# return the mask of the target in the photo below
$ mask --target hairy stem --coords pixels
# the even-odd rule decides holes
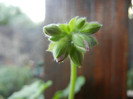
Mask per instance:
[[[70,86],[69,99],[74,99],[74,95],[75,85],[77,73],[77,69],[75,64],[71,61],[71,73],[70,82]]]

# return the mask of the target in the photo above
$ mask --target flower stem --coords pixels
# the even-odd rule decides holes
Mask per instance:
[[[71,61],[71,73],[70,77],[71,75],[70,80],[70,86],[69,99],[74,99],[74,95],[75,85],[77,73],[77,69],[75,64]]]

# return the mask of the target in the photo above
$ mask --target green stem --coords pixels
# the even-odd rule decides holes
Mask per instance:
[[[77,73],[77,69],[75,64],[71,61],[71,73],[70,82],[70,86],[69,99],[74,99],[74,95],[75,85]]]

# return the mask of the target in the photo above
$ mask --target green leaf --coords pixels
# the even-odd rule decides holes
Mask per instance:
[[[79,76],[76,81],[75,88],[75,93],[78,93],[82,87],[85,83],[85,77],[83,76]]]
[[[76,23],[77,28],[79,29],[84,26],[86,19],[87,18],[79,18]]]
[[[55,24],[49,24],[51,25],[44,26],[44,33],[49,36],[53,36],[61,34],[62,32],[59,26]]]
[[[45,97],[41,98],[43,93],[46,89],[52,85],[52,81],[49,81],[45,83],[42,81],[38,80],[36,81],[30,85],[25,85],[20,91],[16,92],[9,97],[8,99],[40,99],[38,98],[45,99],[43,98]]]
[[[89,34],[93,34],[97,32],[100,28],[102,25],[97,22],[91,22],[89,23],[85,23],[85,24],[80,31],[82,33]]]
[[[74,47],[74,46],[72,46],[70,52],[70,59],[72,60],[75,65],[80,66],[81,66],[83,58],[83,57],[82,53],[78,50],[76,50],[78,49]]]
[[[0,95],[4,96],[5,98],[6,99],[7,99],[8,96],[14,92],[14,91],[19,90],[26,84],[28,84],[28,83],[33,81],[34,79],[32,75],[31,70],[29,66],[23,66],[22,65],[21,70],[19,66],[15,66],[10,64],[9,66],[3,65],[0,67]],[[14,82],[16,83],[14,88]]]
[[[63,90],[57,91],[52,99],[66,99],[68,97],[70,88],[70,84]],[[75,86],[75,92],[74,90],[75,94],[79,92],[84,84],[85,84],[85,77],[84,76],[81,76],[77,77],[77,78]]]
[[[57,44],[55,42],[51,42],[49,45],[49,47],[47,51],[53,52],[54,46]]]

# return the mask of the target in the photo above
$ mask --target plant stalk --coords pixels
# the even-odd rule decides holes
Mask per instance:
[[[77,73],[77,68],[75,64],[71,61],[71,68],[70,81],[70,87],[69,98],[67,99],[74,99],[74,97],[75,85]]]

